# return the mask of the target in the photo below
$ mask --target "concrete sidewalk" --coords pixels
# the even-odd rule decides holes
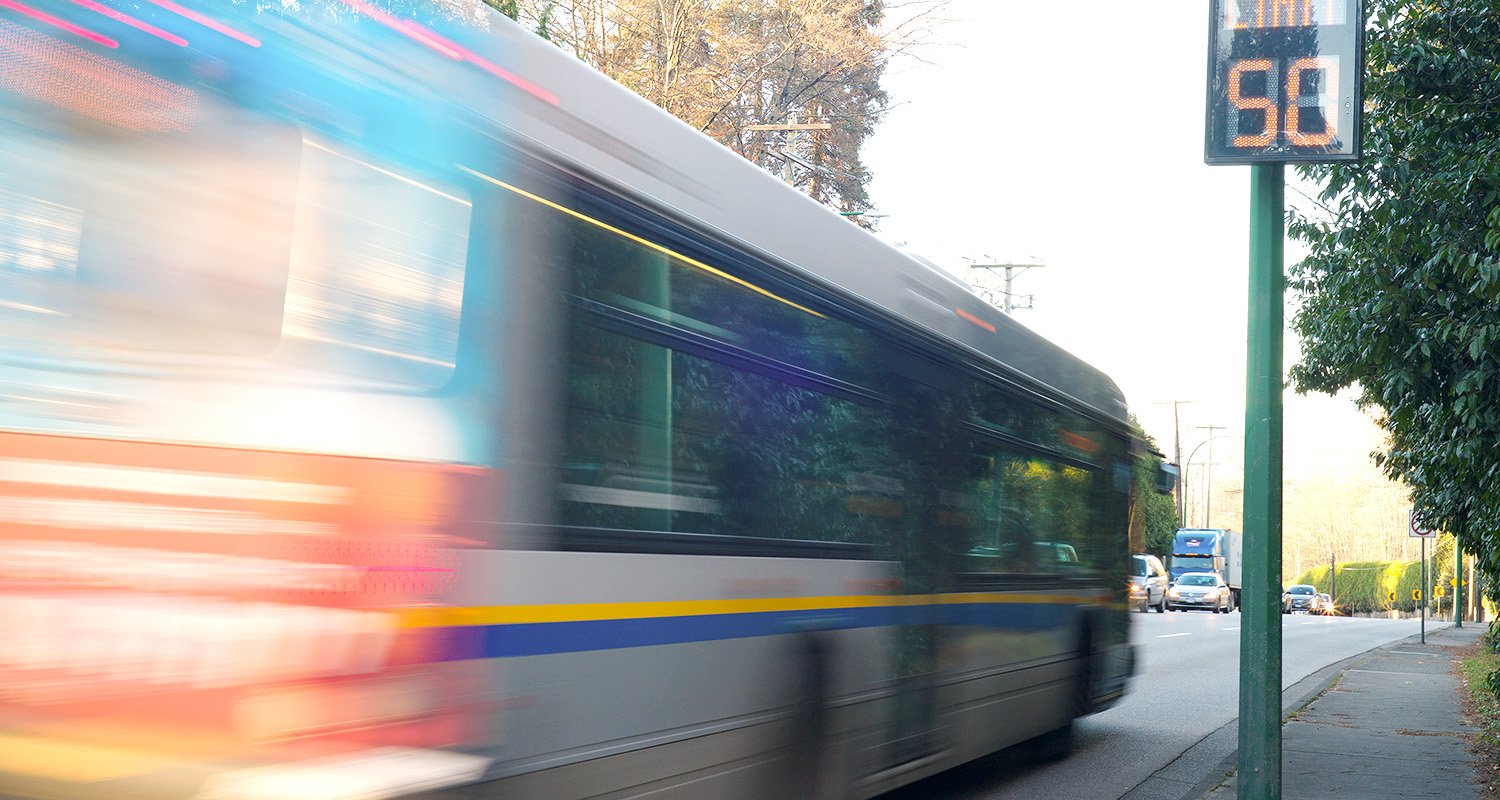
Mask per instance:
[[[1428,632],[1425,646],[1414,637],[1381,647],[1350,661],[1330,688],[1293,713],[1283,728],[1282,797],[1286,800],[1324,800],[1388,798],[1444,798],[1448,800],[1480,799],[1466,737],[1475,730],[1462,720],[1458,680],[1452,667],[1460,649],[1474,642],[1487,626],[1480,623]],[[1237,794],[1234,776],[1204,796],[1204,800],[1233,800]]]

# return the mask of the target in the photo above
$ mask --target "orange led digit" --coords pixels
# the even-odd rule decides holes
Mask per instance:
[[[1261,135],[1236,134],[1232,142],[1235,147],[1251,147],[1269,145],[1275,137],[1278,126],[1278,112],[1269,95],[1276,82],[1272,62],[1266,58],[1239,62],[1230,68],[1228,88],[1229,103],[1239,109],[1253,111],[1259,110],[1265,112]],[[1240,94],[1244,72],[1266,72],[1267,95],[1247,97]],[[1231,122],[1232,130],[1238,131],[1238,119]]]
[[[1301,58],[1293,61],[1288,74],[1288,99],[1286,129],[1288,140],[1295,146],[1316,146],[1327,145],[1335,139],[1337,132],[1338,109],[1336,104],[1324,100],[1337,95],[1337,64],[1332,57],[1319,56]],[[1316,108],[1322,110],[1323,132],[1304,132],[1300,130],[1301,112],[1303,107]],[[1302,94],[1302,76],[1304,72],[1321,73],[1317,94],[1307,97]]]

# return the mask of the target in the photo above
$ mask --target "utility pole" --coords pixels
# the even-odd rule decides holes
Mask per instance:
[[[1034,295],[1026,295],[1025,305],[1019,304],[1012,290],[1014,278],[1027,270],[1045,268],[1046,264],[1038,263],[1027,264],[1007,263],[995,263],[991,264],[972,264],[970,269],[991,270],[1003,270],[1003,287],[1000,292],[1001,296],[1000,308],[1008,315],[1012,315],[1015,309],[1032,309],[1034,305]],[[993,298],[994,290],[981,287],[974,288],[994,306]]]
[[[1198,430],[1208,430],[1208,449],[1206,469],[1205,506],[1205,528],[1210,527],[1211,519],[1212,485],[1211,476],[1211,470],[1213,462],[1212,449],[1212,442],[1214,438],[1214,431],[1226,429],[1225,426],[1208,425],[1204,426],[1197,426]]]
[[[788,136],[782,152],[783,160],[782,176],[784,181],[790,185],[794,185],[793,168],[793,156],[797,144],[798,136],[801,131],[822,131],[831,129],[831,123],[797,123],[797,113],[789,113],[786,124],[779,125],[771,124],[749,125],[744,128],[748,131],[784,131]]]
[[[1185,486],[1186,476],[1181,453],[1180,423],[1179,408],[1181,404],[1194,402],[1195,401],[1175,399],[1158,403],[1158,405],[1170,403],[1172,406],[1174,422],[1174,458],[1180,472],[1176,493],[1178,527],[1183,528],[1187,527],[1185,512]]]
[[[1336,557],[1332,546],[1330,546],[1330,599],[1337,607],[1336,580]]]

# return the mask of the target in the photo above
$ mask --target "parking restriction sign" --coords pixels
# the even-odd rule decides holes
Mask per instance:
[[[1428,528],[1421,519],[1417,511],[1414,508],[1409,515],[1409,536],[1413,538],[1428,539],[1435,539],[1437,535],[1436,531]]]

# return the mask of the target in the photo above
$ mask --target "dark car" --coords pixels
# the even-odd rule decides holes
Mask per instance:
[[[1188,573],[1180,576],[1168,591],[1167,608],[1173,610],[1196,608],[1211,610],[1217,613],[1228,613],[1233,609],[1230,589],[1221,577],[1215,573]]]
[[[1318,595],[1319,601],[1319,613],[1328,616],[1335,616],[1340,614],[1330,595],[1326,593],[1321,593]]]
[[[1129,588],[1129,598],[1131,606],[1144,613],[1149,607],[1163,613],[1166,609],[1166,599],[1169,581],[1167,570],[1155,555],[1133,555],[1132,571]]]
[[[1301,584],[1289,587],[1283,595],[1282,610],[1283,614],[1298,613],[1319,613],[1321,604],[1316,587],[1312,585]]]

